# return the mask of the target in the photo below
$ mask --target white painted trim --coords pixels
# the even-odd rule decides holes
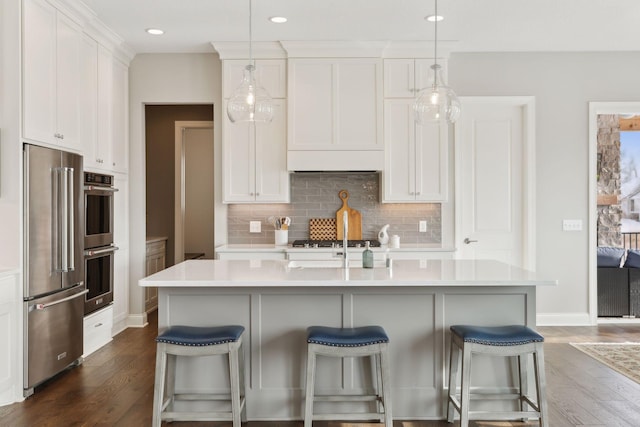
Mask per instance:
[[[148,325],[147,317],[147,313],[145,311],[144,313],[138,314],[132,314],[128,316],[127,323],[127,327],[136,327],[140,328],[144,327]]]
[[[536,326],[587,326],[591,325],[590,317],[588,313],[539,313],[536,317]]]
[[[175,121],[175,148],[174,157],[175,165],[174,186],[175,192],[174,207],[175,211],[174,220],[174,265],[184,261],[184,212],[185,208],[184,185],[185,178],[184,173],[184,131],[187,129],[213,129],[213,121]]]
[[[388,41],[279,41],[286,52],[288,58],[381,58],[383,52],[388,45]]]
[[[590,324],[595,326],[598,322],[597,311],[597,182],[596,178],[597,174],[597,116],[600,114],[635,114],[640,113],[640,102],[589,102],[589,131],[588,184],[588,303],[588,308]]]
[[[523,110],[523,140],[524,144],[523,155],[525,162],[522,166],[524,171],[523,178],[523,186],[525,194],[523,196],[524,210],[523,227],[523,244],[522,251],[523,263],[522,267],[532,271],[536,270],[536,171],[535,100],[535,96],[472,96],[470,97],[459,97],[463,110],[465,104],[482,104],[491,103],[495,105],[503,105],[520,106]],[[457,167],[460,163],[460,152],[456,149],[455,170],[455,206],[461,206],[461,190],[459,186],[461,181],[461,172]],[[455,222],[455,231],[462,229],[461,218],[456,209]],[[459,146],[457,134],[454,129],[454,146]],[[460,236],[456,235],[453,241],[457,243]]]
[[[249,56],[249,45],[248,41],[238,42],[223,42],[215,41],[210,43],[216,52],[217,52],[221,60],[234,59],[243,59],[247,60]],[[253,42],[252,50],[254,59],[286,59],[286,52],[279,42]]]

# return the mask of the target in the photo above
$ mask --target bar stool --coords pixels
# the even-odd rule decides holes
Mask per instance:
[[[156,338],[157,346],[153,412],[153,426],[157,427],[161,425],[162,420],[201,421],[215,421],[219,420],[232,421],[234,427],[240,427],[245,417],[244,372],[244,364],[242,346],[242,334],[245,327],[236,325],[208,327],[172,326]],[[188,357],[219,355],[228,354],[229,364],[230,394],[175,394],[175,369],[177,357],[190,356]],[[229,401],[231,405],[231,411],[174,411],[174,401]]]
[[[540,426],[549,427],[548,414],[545,393],[545,375],[544,366],[543,337],[528,327],[521,325],[486,327],[463,325],[450,326],[451,336],[451,344],[449,376],[449,386],[447,406],[448,422],[454,422],[454,408],[460,415],[460,427],[467,427],[470,420],[500,420],[538,418]],[[500,394],[500,395],[484,393],[487,400],[504,399],[518,400],[520,404],[520,411],[470,411],[470,400],[483,399],[483,393],[470,393],[471,360],[474,353],[498,356],[517,357],[519,373],[518,394]],[[528,354],[532,354],[535,374],[536,396],[535,402],[528,396],[527,375],[526,367]],[[461,393],[457,398],[457,387],[458,367],[460,352],[462,356]],[[527,405],[534,410],[528,410]]]
[[[392,421],[390,371],[388,348],[389,339],[384,329],[379,326],[369,326],[353,328],[337,328],[318,326],[312,326],[307,329],[307,361],[304,427],[312,427],[312,420],[356,420],[373,419],[385,423],[385,427],[392,427]],[[375,380],[376,388],[373,394],[349,395],[314,395],[316,359],[318,355],[333,357],[371,357],[375,372]],[[333,413],[313,414],[313,408],[314,402],[363,402],[370,401],[376,403],[377,412],[359,413]]]

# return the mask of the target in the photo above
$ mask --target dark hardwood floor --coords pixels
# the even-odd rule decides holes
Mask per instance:
[[[64,373],[36,389],[36,393],[23,402],[0,407],[0,426],[22,427],[43,426],[149,426],[151,422],[155,357],[156,315],[149,315],[150,326],[140,329],[129,328],[115,337],[113,342],[89,356],[81,366]],[[550,427],[587,426],[640,426],[640,385],[601,364],[570,346],[568,342],[640,342],[640,324],[615,325],[609,324],[595,327],[540,327],[540,331],[545,337],[545,357],[548,387],[547,399],[550,406]],[[396,427],[438,427],[453,426],[444,421],[396,421]],[[537,422],[472,422],[473,427],[535,426]],[[302,427],[302,422],[250,422],[247,427]],[[191,426],[205,426],[228,427],[231,423],[196,423],[176,422],[171,424],[176,427]],[[325,422],[313,424],[318,427],[352,427],[354,423]]]

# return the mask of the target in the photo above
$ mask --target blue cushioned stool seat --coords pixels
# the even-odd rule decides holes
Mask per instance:
[[[191,346],[207,346],[238,341],[245,328],[243,326],[233,325],[214,327],[197,327],[176,325],[171,327],[165,331],[156,338],[156,342],[168,343],[169,344]]]
[[[339,328],[323,326],[312,326],[307,329],[307,359],[304,427],[312,427],[313,420],[376,420],[384,423],[384,427],[393,427],[389,353],[389,338],[383,327],[375,325],[349,328]],[[348,385],[342,393],[315,394],[316,361],[319,356],[332,357],[370,358],[370,369],[363,369],[362,372],[370,371],[372,375],[371,386],[352,388]],[[327,407],[329,403],[341,403],[341,413],[314,412],[314,402],[323,402]],[[356,402],[355,407],[347,406],[350,402]],[[363,407],[363,403],[370,407]]]
[[[389,339],[384,329],[379,326],[370,326],[351,328],[338,328],[319,326],[312,326],[307,329],[308,334],[307,339],[307,343],[312,343],[330,346],[343,347],[350,347],[365,346],[380,343],[388,343]]]
[[[523,325],[515,325],[491,327],[486,327],[466,325],[455,325],[450,328],[451,332],[461,337],[464,342],[470,342],[487,345],[504,346],[518,345],[535,342],[543,342],[544,338],[539,334],[531,329]]]
[[[209,326],[193,326],[173,325],[156,337],[156,367],[154,393],[152,427],[160,427],[163,420],[172,421],[232,421],[232,427],[241,427],[241,422],[246,419],[243,344],[242,336],[245,328],[239,325]],[[228,361],[225,365],[225,372],[220,373],[228,378],[231,391],[217,392],[205,391],[181,392],[176,390],[176,367],[178,358],[224,356]],[[204,402],[195,407],[187,404],[194,401]],[[225,406],[213,401],[228,402]]]
[[[549,427],[548,414],[545,393],[545,378],[543,345],[544,337],[525,325],[484,326],[466,325],[454,325],[450,327],[451,337],[447,409],[447,419],[450,423],[454,421],[456,410],[460,416],[460,427],[468,427],[470,420],[504,420],[513,419],[520,420],[537,418],[541,427]],[[517,362],[517,373],[512,380],[515,385],[508,388],[514,391],[505,392],[503,385],[477,385],[472,389],[471,383],[473,360],[478,353],[486,357],[507,357],[511,360]],[[482,404],[483,399],[494,401],[498,399],[516,401],[520,410],[489,410],[489,406],[472,409],[472,405]],[[528,358],[531,353],[533,361],[536,398],[529,397],[528,375],[527,369],[529,365]],[[485,376],[484,381],[492,381]],[[459,364],[462,368],[459,376]],[[457,387],[460,376],[460,388]]]

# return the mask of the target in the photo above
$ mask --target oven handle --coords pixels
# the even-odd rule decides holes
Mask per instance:
[[[119,249],[120,248],[113,246],[112,246],[102,249],[93,249],[85,250],[84,255],[86,256],[90,256],[99,255],[112,252]]]
[[[120,191],[116,188],[110,187],[94,186],[90,185],[85,185],[84,188],[85,191],[96,191],[96,190],[100,191],[111,192],[115,192]]]
[[[43,304],[36,304],[32,306],[31,306],[29,311],[36,310],[43,310],[50,307],[79,297],[88,293],[89,291],[90,290],[86,289],[81,292],[49,303]]]

